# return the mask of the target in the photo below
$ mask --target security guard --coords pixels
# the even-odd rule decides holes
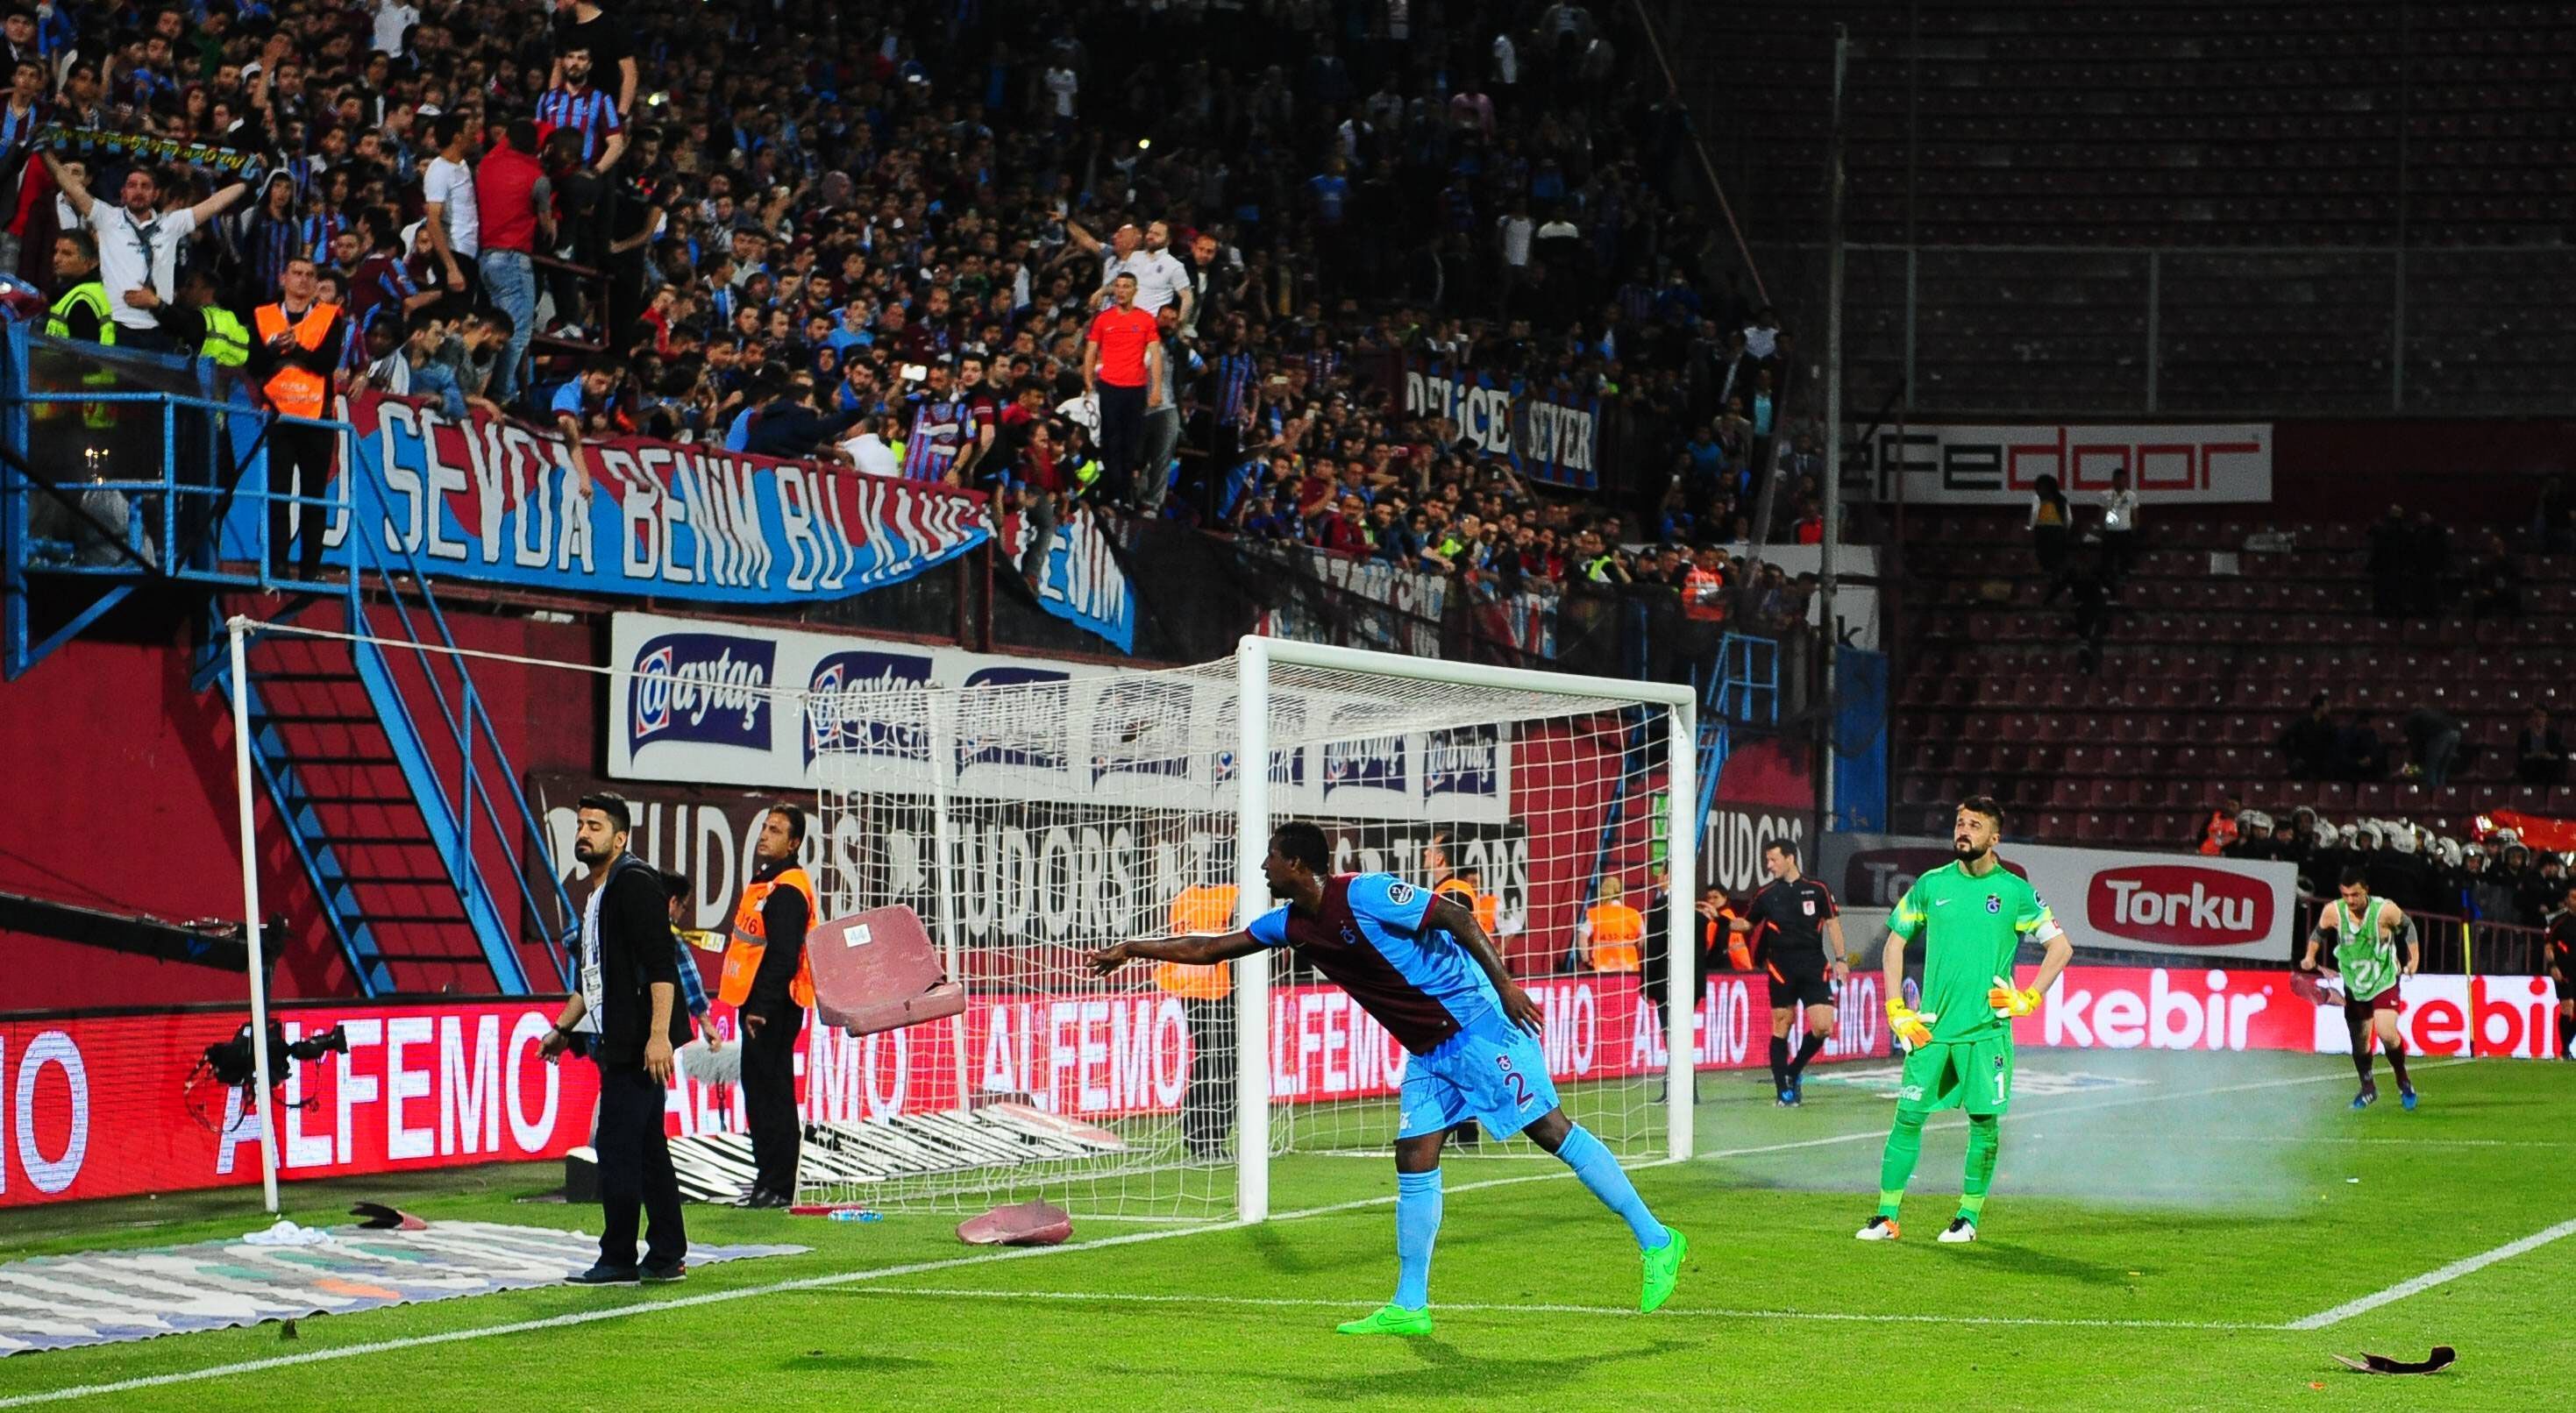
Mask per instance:
[[[792,1205],[802,1136],[793,1086],[793,1052],[815,992],[805,945],[807,929],[819,917],[814,886],[795,858],[807,832],[803,809],[782,801],[768,811],[753,851],[755,870],[736,910],[720,977],[718,999],[737,1008],[743,1043],[742,1084],[757,1176],[747,1206],[777,1209]]]
[[[1233,1128],[1236,1037],[1234,1032],[1230,964],[1199,966],[1158,962],[1153,977],[1159,989],[1178,998],[1192,1044],[1191,1070],[1182,1110],[1182,1137],[1191,1157],[1204,1158],[1218,1156]],[[1238,890],[1232,884],[1197,884],[1182,889],[1169,907],[1170,931],[1177,936],[1225,933],[1235,928]]]
[[[92,342],[113,348],[117,341],[117,328],[103,282],[98,277],[98,257],[94,239],[87,231],[73,230],[58,235],[53,252],[53,270],[60,293],[51,305],[45,331],[52,338]],[[82,424],[94,430],[104,430],[115,420],[112,405],[104,403],[80,404]],[[80,379],[84,386],[113,387],[116,376],[103,368],[84,368]],[[39,403],[32,412],[39,422],[60,416],[64,403]]]
[[[330,415],[330,376],[338,368],[349,326],[339,306],[317,300],[317,268],[311,259],[298,256],[287,261],[280,278],[281,301],[257,308],[254,319],[257,335],[248,366],[272,407],[283,416],[319,421]],[[270,552],[279,575],[287,573],[286,554],[300,522],[302,534],[294,564],[297,577],[308,583],[319,579],[326,513],[320,499],[326,494],[336,450],[336,436],[330,429],[280,421],[270,430],[268,456]],[[290,494],[311,499],[312,504],[299,505],[288,499]]]

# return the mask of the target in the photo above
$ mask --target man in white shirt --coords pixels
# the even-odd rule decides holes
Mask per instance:
[[[181,351],[175,338],[161,329],[151,306],[176,303],[176,263],[180,245],[201,223],[214,218],[244,197],[248,185],[237,181],[194,206],[166,213],[157,209],[161,194],[159,178],[149,167],[136,166],[126,174],[118,205],[96,200],[77,170],[66,166],[48,149],[42,156],[63,197],[95,234],[100,256],[99,275],[108,295],[121,346],[164,352]],[[153,293],[137,297],[147,283]]]
[[[406,35],[419,22],[420,12],[415,6],[395,0],[375,0],[372,47],[375,51],[397,59],[406,51]]]
[[[1166,221],[1156,220],[1146,226],[1143,249],[1130,255],[1107,273],[1109,281],[1122,273],[1135,276],[1138,286],[1135,306],[1149,313],[1158,313],[1166,304],[1179,303],[1181,324],[1188,325],[1194,311],[1195,298],[1189,268],[1169,250],[1171,230]]]
[[[469,124],[463,113],[441,113],[430,128],[439,154],[428,166],[424,178],[425,215],[432,246],[444,270],[447,290],[453,295],[465,295],[471,288],[479,257],[480,221],[474,173],[467,161]]]
[[[1512,211],[1498,218],[1496,227],[1500,253],[1508,279],[1525,269],[1529,263],[1535,225],[1527,210],[1526,202],[1516,202]]]
[[[841,443],[842,450],[847,453],[857,469],[866,474],[893,479],[901,475],[900,460],[880,436],[885,418],[875,414],[867,414],[859,418],[853,425],[856,435]]]
[[[1778,319],[1774,310],[1766,305],[1755,317],[1752,323],[1742,331],[1746,355],[1758,361],[1768,361],[1775,357],[1778,331]]]
[[[1079,79],[1073,68],[1061,65],[1048,68],[1044,76],[1044,86],[1050,97],[1055,134],[1059,140],[1070,137],[1075,122]]]

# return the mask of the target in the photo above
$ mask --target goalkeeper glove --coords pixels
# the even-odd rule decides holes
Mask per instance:
[[[1996,975],[1988,1000],[1997,1018],[2008,1019],[2026,1016],[2037,1010],[2043,1002],[2042,993],[2035,989],[2013,987],[2007,979]]]
[[[1938,1019],[1937,1013],[1917,1013],[1898,998],[1890,998],[1886,1004],[1887,1012],[1895,1038],[1903,1049],[1910,1051],[1932,1041],[1930,1023]]]

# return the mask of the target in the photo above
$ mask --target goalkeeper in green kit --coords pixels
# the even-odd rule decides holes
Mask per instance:
[[[2032,1013],[2072,956],[2072,945],[2030,883],[2003,868],[1993,851],[2001,832],[2002,812],[1995,800],[1981,796],[1962,801],[1954,819],[1954,861],[1919,877],[1890,915],[1884,962],[1888,1017],[1898,1045],[1905,1051],[1898,1104],[1882,1160],[1879,1209],[1855,1235],[1870,1242],[1899,1239],[1899,1206],[1920,1154],[1924,1122],[1932,1112],[1957,1107],[1968,1116],[1969,1132],[1960,1208],[1939,1242],[1972,1242],[1999,1153],[1999,1120],[2009,1107],[2014,1067],[2011,1019]],[[1916,937],[1924,942],[1924,975],[1919,1011],[1903,1001],[1904,947]],[[2012,971],[2023,940],[2042,942],[2046,950],[2031,988],[2016,988]]]

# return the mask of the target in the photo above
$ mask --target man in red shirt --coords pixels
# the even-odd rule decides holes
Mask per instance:
[[[535,122],[521,118],[509,124],[502,142],[485,155],[474,176],[480,237],[477,261],[484,288],[494,304],[512,317],[512,333],[493,374],[489,397],[507,406],[518,392],[525,353],[534,329],[538,299],[532,258],[540,235],[552,242],[550,185],[536,156],[538,137]]]
[[[1137,471],[1148,399],[1161,384],[1163,353],[1156,318],[1135,306],[1137,283],[1132,275],[1120,274],[1111,282],[1111,303],[1092,320],[1084,345],[1083,372],[1086,389],[1097,401],[1103,478],[1119,503],[1133,505],[1138,501]]]

